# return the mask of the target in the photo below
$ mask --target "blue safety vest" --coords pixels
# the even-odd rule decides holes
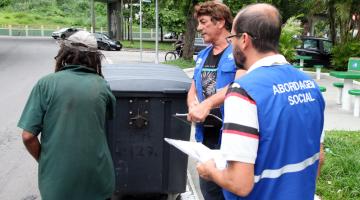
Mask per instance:
[[[230,43],[222,55],[218,64],[217,72],[216,85],[216,90],[220,89],[230,84],[234,80],[236,72],[236,67],[233,56],[232,51],[232,46]],[[196,60],[196,65],[194,71],[194,77],[195,85],[199,102],[201,102],[205,99],[202,92],[202,80],[201,75],[204,64],[213,46],[211,45],[199,53]],[[203,127],[200,123],[196,124],[195,138],[197,142],[203,142]],[[223,105],[219,107],[223,116]]]
[[[229,200],[249,199],[254,200],[313,200],[314,197],[319,155],[320,143],[320,139],[323,128],[325,103],[321,93],[316,83],[306,75],[290,65],[277,65],[273,66],[260,67],[250,72],[242,78],[236,81],[252,98],[256,102],[259,125],[259,146],[255,163],[255,184],[253,190],[247,197],[243,198],[237,196],[224,190],[224,196]]]

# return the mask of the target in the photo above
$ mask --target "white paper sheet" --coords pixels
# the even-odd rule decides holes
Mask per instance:
[[[226,165],[226,161],[223,157],[220,150],[212,150],[200,143],[196,142],[185,141],[181,140],[177,140],[168,138],[164,138],[165,141],[177,148],[188,155],[196,159],[201,162],[205,162],[211,159],[214,159],[217,168],[220,169],[224,169]]]

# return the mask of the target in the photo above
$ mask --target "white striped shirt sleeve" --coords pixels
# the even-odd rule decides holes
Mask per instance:
[[[225,99],[224,116],[224,126],[222,135],[222,139],[221,150],[226,160],[231,161],[237,161],[254,164],[257,156],[257,152],[259,141],[259,129],[257,111],[257,107],[255,101],[247,94],[245,90],[240,87],[238,83],[233,83],[229,88]]]

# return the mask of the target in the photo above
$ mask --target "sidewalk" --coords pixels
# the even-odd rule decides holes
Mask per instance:
[[[327,90],[323,94],[326,104],[324,130],[349,130],[356,131],[356,130],[360,131],[360,118],[353,117],[353,106],[351,111],[345,111],[341,109],[341,105],[336,104],[337,93],[337,89],[331,84],[334,82],[339,82],[343,81],[343,80],[332,77],[325,73],[321,74],[321,80],[315,80],[316,76],[315,72],[304,72],[307,74],[318,83],[318,85],[326,87]],[[193,72],[193,67],[188,69],[184,69],[188,76],[192,78]],[[354,84],[357,89],[360,89],[360,85]]]
[[[343,80],[328,75],[323,73],[320,80],[315,80],[320,86],[324,86],[327,90],[323,94],[326,103],[325,116],[325,120],[324,129],[327,130],[354,130],[352,131],[360,130],[360,118],[353,116],[353,102],[352,107],[350,111],[346,111],[341,109],[341,105],[336,104],[337,95],[337,90],[332,84],[335,82],[343,82]],[[306,72],[311,78],[315,79],[316,74],[311,72]],[[354,84],[354,88],[360,89],[360,85]]]

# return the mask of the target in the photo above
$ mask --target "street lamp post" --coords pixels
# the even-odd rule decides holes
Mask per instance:
[[[140,62],[142,62],[142,3],[143,1],[149,3],[152,1],[150,0],[140,0]]]
[[[155,43],[156,43],[155,47],[156,49],[155,64],[158,64],[159,63],[159,59],[158,44],[158,28],[159,24],[158,19],[158,0],[155,0],[155,13],[156,17],[155,15],[156,21],[156,36]]]
[[[142,0],[140,0],[140,62],[142,62]]]
[[[91,0],[90,4],[91,10],[91,32],[94,33],[95,31],[95,17],[94,4],[94,0]]]

